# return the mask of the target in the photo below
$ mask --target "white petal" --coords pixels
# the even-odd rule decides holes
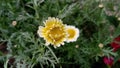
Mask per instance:
[[[46,42],[45,45],[47,46],[51,43],[48,42]]]
[[[40,25],[37,31],[37,34],[41,37],[43,37],[42,32],[43,27],[41,26]]]

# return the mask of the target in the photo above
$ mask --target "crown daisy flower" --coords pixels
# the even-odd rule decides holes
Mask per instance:
[[[67,25],[66,28],[66,32],[67,30],[68,37],[66,41],[68,42],[72,42],[76,41],[79,36],[79,29],[74,26]]]
[[[42,27],[44,26],[39,26],[39,28],[37,32],[40,37],[44,38],[45,42],[46,40],[46,45],[52,44],[55,48],[61,46],[59,45],[64,45],[64,41],[66,40],[67,35],[66,31],[65,26],[61,20],[57,18],[51,17],[49,17],[48,20],[45,21],[44,24],[46,26]]]

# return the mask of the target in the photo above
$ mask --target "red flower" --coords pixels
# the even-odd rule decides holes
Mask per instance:
[[[104,59],[103,60],[106,65],[112,66],[114,61],[113,57],[104,57]]]
[[[111,48],[112,47],[114,52],[116,52],[119,48],[120,50],[120,44],[119,44],[116,42],[112,42],[111,44]]]
[[[119,36],[114,39],[114,40],[120,42],[120,36]]]
[[[118,61],[120,62],[120,58]]]
[[[118,50],[119,48],[120,50],[120,36],[119,36],[115,38],[111,44],[111,46],[114,50],[113,49],[114,52]]]
[[[113,52],[116,52],[119,48],[120,50],[120,36],[119,36],[115,38],[111,44],[112,49],[113,47]],[[120,58],[118,61],[120,62]]]
[[[111,44],[110,44],[113,49],[113,52],[116,52],[119,48],[120,50],[120,36],[119,36],[115,38]],[[106,65],[111,66],[113,65],[114,59],[113,57],[104,57],[103,60]],[[120,62],[120,58],[118,61]]]

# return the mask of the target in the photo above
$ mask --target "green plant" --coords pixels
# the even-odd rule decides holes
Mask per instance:
[[[70,68],[70,66],[74,68],[77,66],[81,68],[92,68],[92,65],[93,67],[95,63],[100,63],[104,64],[102,58],[105,56],[111,56],[118,57],[118,58],[114,58],[116,59],[115,66],[117,68],[117,61],[119,57],[119,53],[119,51],[115,53],[111,50],[113,50],[109,45],[113,40],[116,37],[120,35],[120,19],[119,21],[120,15],[120,9],[119,0],[113,1],[115,0],[0,0],[0,52],[0,65],[4,65],[1,67],[7,68],[11,67],[22,68],[34,68],[38,67],[45,68],[43,67],[52,68],[61,67],[66,68]],[[37,35],[37,31],[39,26],[43,26],[44,25],[43,21],[44,21],[49,17],[55,17],[60,18],[63,22],[64,24],[77,26],[76,27],[80,29],[80,35],[76,42],[67,43],[63,46],[56,48],[51,47],[53,46],[45,46],[45,41]],[[103,48],[99,47],[99,44],[103,44]],[[4,48],[1,47],[3,46]]]

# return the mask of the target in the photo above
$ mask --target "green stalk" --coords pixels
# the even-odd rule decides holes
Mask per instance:
[[[4,68],[7,68],[7,65],[9,60],[7,59],[5,63],[4,64]]]
[[[59,61],[56,56],[52,50],[48,45],[47,47],[50,51],[54,57],[57,62],[58,64],[59,62]],[[62,68],[61,64],[60,67],[61,68]]]
[[[33,7],[35,11],[35,14],[37,20],[39,18],[38,7],[37,2],[34,0],[33,3]]]
[[[109,68],[111,68],[111,66],[109,65],[106,66]]]

